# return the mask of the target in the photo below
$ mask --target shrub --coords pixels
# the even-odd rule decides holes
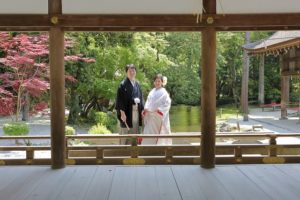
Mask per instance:
[[[300,96],[299,92],[296,92],[294,91],[290,93],[290,102],[297,103],[298,103],[300,99],[299,100]]]
[[[14,136],[24,135],[28,135],[29,131],[29,127],[28,124],[21,122],[14,122],[10,123],[4,124],[3,129],[5,135]]]
[[[75,131],[76,132],[74,128],[70,126],[65,126],[65,135],[75,135]]]
[[[96,124],[101,124],[106,127],[112,132],[114,132],[116,128],[117,122],[117,118],[115,113],[110,112],[104,113],[106,112],[91,112],[91,115],[89,116],[89,120],[92,121]]]
[[[108,113],[102,112],[96,112],[95,115],[95,120],[96,124],[101,124],[105,126],[107,126],[108,122],[109,122],[109,118],[107,114]]]
[[[106,126],[111,132],[115,132],[117,128],[117,126],[116,126],[118,122],[117,118],[115,113],[108,113],[108,122]]]
[[[92,126],[88,132],[90,134],[109,134],[112,132],[106,128],[107,127],[101,124],[97,124],[97,125]]]

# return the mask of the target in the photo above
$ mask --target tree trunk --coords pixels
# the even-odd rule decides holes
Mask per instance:
[[[69,114],[67,122],[67,124],[75,124],[77,122],[79,114],[81,110],[79,102],[79,96],[74,88],[71,88],[70,103],[70,107]]]
[[[289,76],[282,76],[281,74],[281,119],[287,119],[287,104],[289,101]],[[281,54],[280,59],[280,67],[282,70],[283,66],[283,57]]]
[[[231,68],[230,66],[231,80],[231,82],[232,92],[235,104],[238,109],[238,102],[237,93],[236,74],[236,70],[234,65],[233,63]]]
[[[242,83],[241,100],[241,110],[243,114],[243,119],[244,121],[248,121],[248,89],[249,71],[249,57],[244,49],[243,62],[243,70]],[[250,41],[250,32],[246,32],[245,35],[245,42],[247,45]]]
[[[259,72],[259,88],[258,103],[260,104],[264,104],[264,55],[260,55],[260,59]]]
[[[29,119],[29,115],[30,101],[30,97],[28,92],[26,91],[24,94],[23,98],[23,102],[24,102],[22,106],[22,121],[28,121]]]

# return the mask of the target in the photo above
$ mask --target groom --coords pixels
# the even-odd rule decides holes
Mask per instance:
[[[125,68],[126,73],[127,77],[122,81],[118,88],[115,108],[117,111],[117,116],[120,122],[121,129],[120,130],[120,134],[139,134],[141,129],[142,123],[142,112],[144,108],[143,99],[141,88],[139,84],[135,79],[136,75],[136,67],[132,64],[128,64]],[[122,138],[120,141],[121,144],[128,144],[128,140]]]

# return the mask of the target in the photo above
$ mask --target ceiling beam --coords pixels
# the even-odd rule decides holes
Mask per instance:
[[[206,14],[202,15],[202,20],[197,24],[197,17],[193,15],[62,15],[56,14],[58,22],[54,25],[49,15],[0,15],[0,30],[24,30],[43,31],[50,28],[52,26],[58,26],[62,27],[66,30],[95,31],[148,31],[200,31],[206,27],[214,27],[219,31],[235,31],[258,30],[297,30],[300,26],[300,13],[298,14],[244,14],[210,15]]]
[[[13,14],[4,14],[0,15],[0,29],[4,29],[4,28],[8,27],[12,29],[15,27],[17,28],[21,27],[25,28],[25,27],[30,29],[31,28],[39,29],[39,28],[43,29],[46,27],[50,27],[51,25],[49,18],[49,15],[45,15],[35,14],[31,15],[27,14],[26,15],[20,14],[19,15]]]

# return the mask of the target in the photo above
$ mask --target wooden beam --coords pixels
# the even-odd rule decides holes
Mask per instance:
[[[300,76],[300,71],[293,72],[289,71],[282,71],[281,74],[281,76],[298,76],[296,77]]]
[[[202,22],[197,23],[197,17],[193,15],[68,15],[63,15],[58,12],[51,9],[50,8],[55,7],[58,9],[62,9],[58,6],[51,6],[49,9],[49,15],[31,15],[25,14],[19,15],[9,14],[4,14],[0,15],[0,30],[4,30],[8,27],[12,30],[14,27],[17,31],[20,26],[24,30],[36,30],[38,29],[45,30],[45,27],[49,29],[52,26],[58,25],[66,30],[71,30],[87,31],[91,30],[96,31],[137,31],[145,29],[148,31],[169,31],[167,30],[180,31],[200,31],[207,27],[213,27],[219,31],[265,30],[296,30],[300,28],[300,14],[236,14],[218,15],[205,13],[202,17]],[[58,24],[51,24],[51,17],[55,15],[58,17]],[[213,19],[212,23],[208,23],[208,18]]]
[[[36,14],[30,15],[24,15],[9,14],[11,15],[5,14],[0,14],[0,28],[13,27],[26,27],[30,28],[39,27],[39,28],[50,27],[51,23],[50,25],[49,16],[47,15]]]
[[[61,22],[61,25],[65,27],[96,27],[94,26],[101,27],[196,27],[203,26],[203,24],[197,22],[196,16],[192,15],[63,15],[58,18]]]
[[[99,32],[154,32],[152,31],[159,32],[198,32],[203,30],[205,28],[203,27],[166,27],[162,26],[150,27],[145,27],[127,26],[121,26],[117,27],[64,27],[63,29],[66,31],[89,31],[94,32],[92,31]],[[1,26],[0,28],[1,30]]]
[[[64,168],[65,166],[66,151],[65,130],[65,83],[64,56],[64,31],[59,27],[54,26],[50,28],[49,40],[50,48],[50,84],[51,106],[51,152],[52,168],[55,169]],[[49,15],[54,16],[62,13],[62,4],[61,0],[48,0],[49,4]],[[55,26],[57,24],[52,22]]]
[[[50,83],[51,105],[51,144],[52,150],[51,155],[53,168],[63,168],[65,165],[65,111],[65,94],[64,61],[64,32],[59,28],[54,27],[50,29]]]
[[[207,13],[202,16],[202,22],[197,23],[196,16],[192,15],[64,15],[60,16],[61,26],[68,27],[120,27],[184,27],[188,28],[197,27],[209,27],[211,26],[221,30],[236,29],[247,29],[260,28],[264,29],[275,28],[283,29],[295,27],[300,27],[300,14],[256,14],[235,14],[225,15],[207,14]],[[213,22],[209,23],[207,19],[210,17],[213,18]]]
[[[216,31],[212,28],[208,28],[202,32],[202,61],[201,84],[201,120],[201,130],[202,134],[201,143],[201,166],[205,168],[210,168],[214,167],[215,163],[215,153],[216,115]]]
[[[48,13],[51,15],[55,15],[62,14],[62,0],[48,0]]]
[[[222,16],[220,15],[212,16],[216,18],[214,25],[216,27],[225,27],[228,25],[233,28],[236,27],[243,28],[248,28],[253,27],[258,28],[279,27],[281,27],[281,29],[285,29],[285,27],[289,27],[298,26],[300,25],[300,14],[229,14]]]
[[[216,149],[215,145],[216,131],[216,31],[213,27],[208,27],[202,31],[202,39],[201,37],[202,44],[202,62],[201,85],[201,124],[201,130],[202,134],[201,141],[201,166],[204,168],[213,168],[215,165],[215,153]],[[216,14],[216,0],[203,0],[203,8],[206,14]]]
[[[146,27],[136,26],[128,26],[110,27],[112,26],[104,27],[64,27],[62,28],[66,31],[87,31],[114,32],[154,32],[152,31],[159,32],[197,32],[202,31],[207,27],[203,26],[200,25],[196,27],[183,26],[179,27],[174,26],[150,26]],[[291,30],[300,30],[300,26],[296,26],[274,27],[261,27],[257,28],[253,27],[230,27],[226,26],[228,27],[218,27],[214,29],[219,32],[230,31],[264,31]],[[0,29],[1,31],[1,26]]]
[[[210,14],[216,14],[217,7],[216,0],[203,0],[203,13]]]

